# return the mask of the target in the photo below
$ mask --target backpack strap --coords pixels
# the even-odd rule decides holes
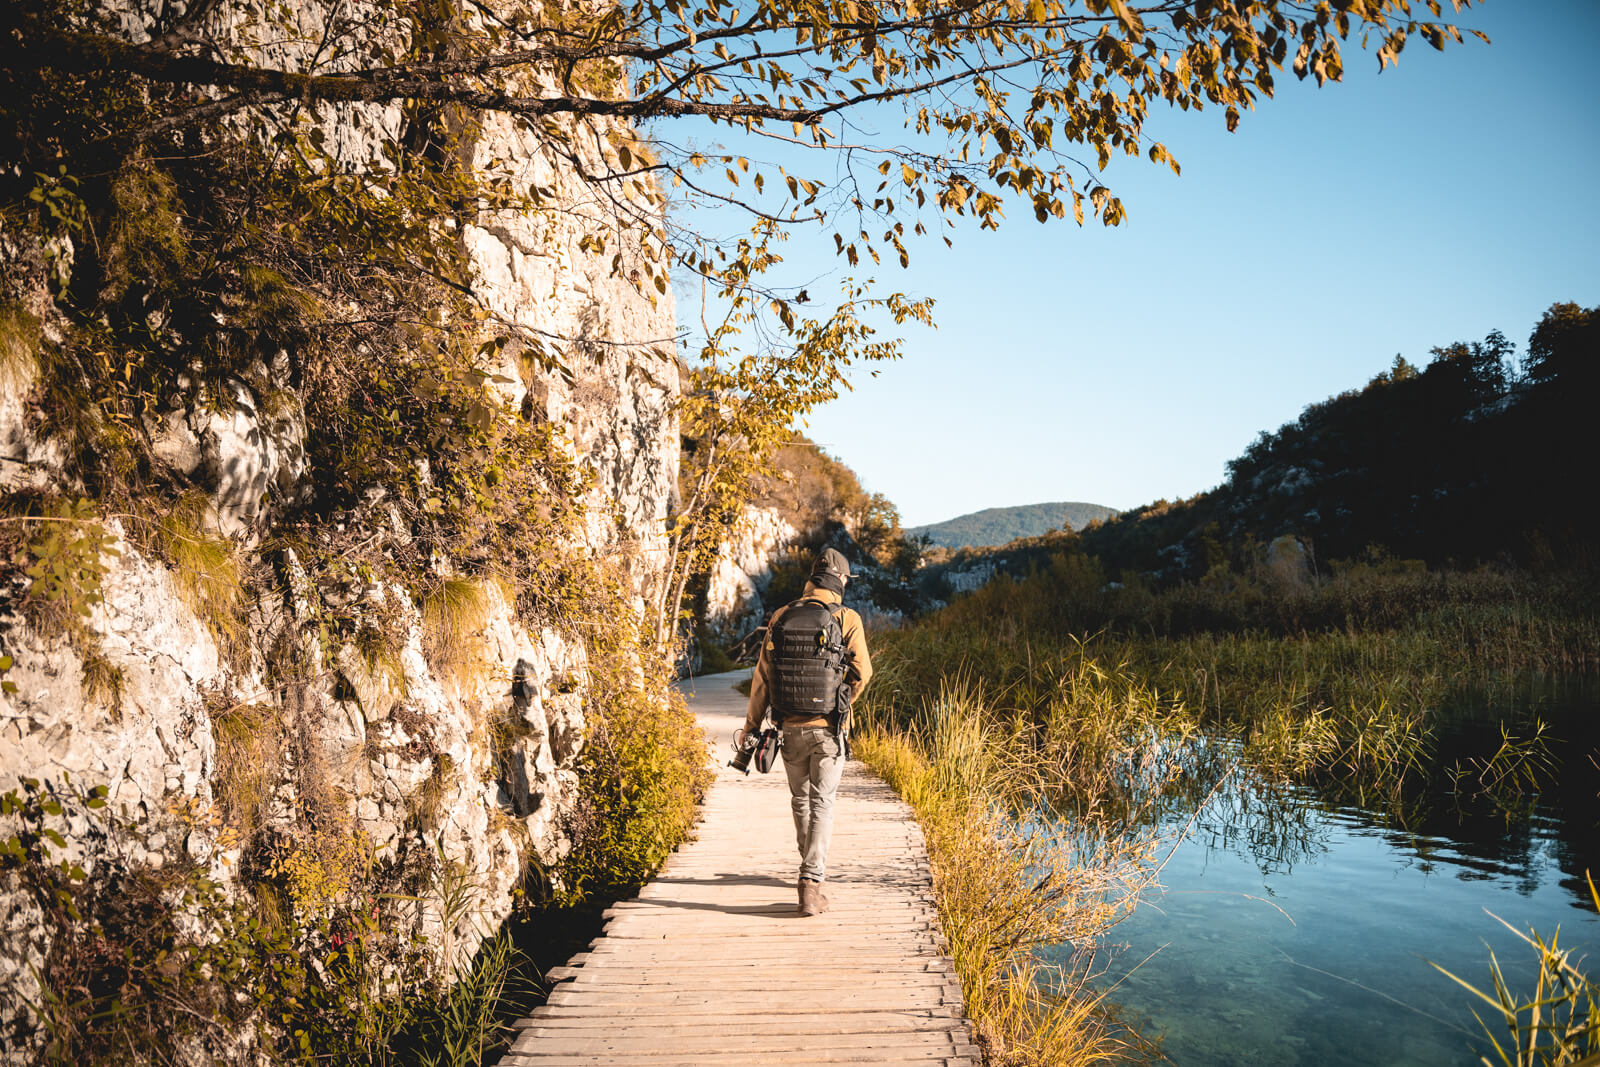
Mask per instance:
[[[849,738],[851,709],[849,703],[840,701],[828,716],[832,733],[839,740],[841,756],[847,761],[850,757],[850,745]],[[841,683],[841,692],[850,686],[848,672],[854,658],[854,653],[844,639],[841,617],[844,606],[842,602],[830,607],[830,611],[835,621],[840,626],[840,649],[841,666],[845,676]]]

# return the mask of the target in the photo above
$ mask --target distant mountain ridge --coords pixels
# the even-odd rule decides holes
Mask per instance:
[[[1065,501],[986,509],[937,523],[908,528],[905,532],[912,536],[926,535],[933,544],[950,548],[1000,546],[1022,537],[1034,537],[1059,529],[1068,522],[1074,530],[1081,530],[1092,521],[1103,521],[1118,514],[1116,509],[1092,503]]]

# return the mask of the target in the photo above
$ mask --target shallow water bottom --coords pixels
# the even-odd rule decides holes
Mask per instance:
[[[1561,869],[1561,842],[1536,831],[1509,861],[1474,855],[1448,840],[1384,831],[1360,811],[1302,811],[1292,850],[1278,840],[1263,863],[1261,839],[1239,832],[1236,819],[1201,820],[1227,829],[1196,834],[1177,849],[1162,875],[1167,889],[1150,894],[1135,915],[1114,931],[1098,984],[1149,1037],[1161,1036],[1164,1053],[1180,1067],[1244,1064],[1438,1065],[1474,1063],[1488,1048],[1472,1012],[1472,995],[1430,965],[1430,960],[1483,988],[1490,988],[1489,951],[1495,951],[1515,991],[1531,990],[1534,954],[1492,916],[1548,936],[1560,926],[1561,940],[1600,967],[1600,920],[1581,904],[1580,881]]]

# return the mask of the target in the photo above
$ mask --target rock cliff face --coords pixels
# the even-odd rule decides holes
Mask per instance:
[[[707,580],[703,612],[709,637],[729,646],[765,623],[771,612],[799,594],[814,556],[824,547],[836,548],[850,560],[853,575],[844,593],[844,603],[858,612],[870,629],[899,628],[909,615],[929,606],[862,550],[842,523],[824,522],[807,531],[797,530],[776,507],[748,504],[730,538],[721,544]]]
[[[708,578],[705,600],[705,618],[713,634],[722,641],[738,641],[765,621],[767,614],[780,605],[765,603],[772,582],[774,565],[784,554],[802,542],[802,535],[773,507],[751,506],[746,508],[730,539],[720,546]]]
[[[34,625],[16,610],[20,585],[0,599],[0,651],[14,661],[0,703],[0,792],[27,776],[109,786],[110,809],[153,832],[138,845],[152,864],[184,855],[229,878],[251,859],[215,811],[237,805],[241,760],[258,760],[260,832],[280,857],[302,853],[313,799],[331,810],[382,866],[435,854],[464,873],[478,899],[459,929],[447,929],[437,909],[421,908],[419,930],[435,950],[466,958],[508,913],[528,865],[549,868],[567,854],[591,666],[581,641],[555,627],[530,629],[492,579],[463,584],[470,609],[453,630],[450,655],[433,648],[423,603],[392,582],[333,566],[275,541],[277,519],[301,495],[309,429],[283,367],[265,362],[233,384],[233,404],[182,406],[152,413],[145,428],[156,456],[206,489],[205,525],[247,560],[242,588],[253,603],[242,630],[220,635],[201,610],[206,593],[130,541],[125,520],[105,519],[102,595],[84,621],[95,652]],[[679,444],[674,408],[678,387],[670,296],[643,296],[625,269],[641,252],[625,223],[540,135],[490,119],[472,140],[472,152],[505,168],[514,182],[541,187],[559,211],[486,214],[460,234],[475,269],[477,297],[503,328],[543,339],[566,373],[505,354],[497,368],[501,417],[546,424],[586,477],[576,538],[551,550],[607,561],[638,612],[664,580],[663,522],[675,487]],[[38,360],[8,358],[0,398],[0,487],[10,492],[83,493],[65,472],[60,449],[27,406]],[[0,235],[0,301],[27,310],[42,345],[63,327],[52,278],[71,249],[45,249],[16,233]],[[39,993],[28,968],[41,954],[34,907],[0,884],[0,983],[10,1012]],[[358,643],[330,644],[318,610],[338,602],[389,635],[383,655],[365,654]],[[380,544],[408,544],[398,514],[376,494],[345,517]],[[352,156],[372,151],[370,130],[394,119],[381,108],[328,122],[330,141]],[[604,256],[579,246],[595,232],[609,237]],[[121,20],[134,40],[146,31],[138,10]],[[284,663],[311,665],[289,686]],[[240,722],[252,723],[248,748],[242,747]],[[321,872],[336,887],[349,872]]]

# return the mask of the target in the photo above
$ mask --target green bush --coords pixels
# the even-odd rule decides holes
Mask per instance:
[[[608,692],[605,704],[595,709],[579,772],[583,795],[574,850],[560,868],[563,902],[570,904],[591,896],[622,896],[646,882],[690,831],[697,816],[696,806],[710,782],[704,736],[681,697],[669,689],[625,688]]]
[[[700,654],[699,674],[715,674],[735,670],[737,665],[721,645],[702,636],[696,644]]]

